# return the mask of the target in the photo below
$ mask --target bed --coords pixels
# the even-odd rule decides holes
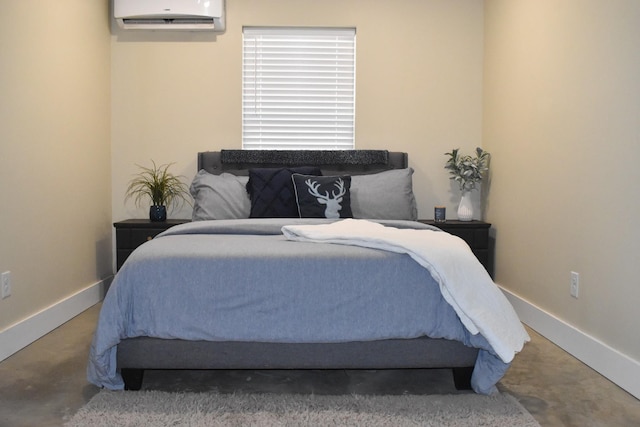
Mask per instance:
[[[135,250],[118,272],[104,300],[89,356],[88,378],[91,383],[110,389],[139,390],[146,369],[342,369],[451,368],[456,387],[490,395],[528,337],[518,320],[508,313],[510,331],[504,332],[515,344],[501,354],[491,333],[472,331],[443,291],[441,274],[409,253],[349,243],[299,241],[285,237],[285,228],[341,226],[350,222],[406,233],[416,233],[443,238],[446,233],[418,222],[407,154],[380,150],[324,151],[259,151],[225,150],[198,153],[198,173],[190,186],[194,200],[193,222],[173,227]],[[291,195],[298,218],[288,217],[281,204],[282,186],[292,184]],[[462,255],[472,270],[480,265],[469,251]],[[494,310],[479,308],[480,315]]]

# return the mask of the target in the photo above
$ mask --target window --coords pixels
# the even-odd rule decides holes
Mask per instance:
[[[244,27],[243,32],[243,127],[242,131],[243,149],[354,149],[355,95],[355,29],[317,28],[288,28]]]

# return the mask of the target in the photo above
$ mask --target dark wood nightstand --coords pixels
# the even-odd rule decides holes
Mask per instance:
[[[485,268],[492,278],[493,276],[493,267],[490,261],[489,236],[489,230],[492,224],[481,221],[470,221],[448,220],[443,223],[437,223],[433,220],[418,220],[419,222],[435,226],[449,233],[457,236],[466,241],[480,262]]]
[[[116,229],[117,270],[119,270],[132,251],[145,242],[154,238],[155,236],[173,226],[185,223],[191,221],[188,219],[168,219],[162,222],[153,222],[147,219],[127,219],[129,220],[120,221],[113,224]]]

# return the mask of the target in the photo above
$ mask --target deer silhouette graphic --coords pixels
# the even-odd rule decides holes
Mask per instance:
[[[329,192],[327,190],[323,195],[317,191],[321,184],[308,178],[305,182],[308,187],[309,187],[308,192],[317,199],[318,203],[326,205],[325,212],[325,218],[340,218],[339,212],[342,208],[341,203],[343,201],[343,197],[346,193],[343,180],[340,178],[333,184],[337,187],[338,191],[332,191],[331,196],[329,196]]]

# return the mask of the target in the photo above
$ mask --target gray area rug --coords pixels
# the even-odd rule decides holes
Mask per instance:
[[[510,395],[483,396],[474,394],[448,395],[430,395],[374,396],[352,395],[333,396],[319,395],[176,393],[153,391],[123,392],[101,391],[67,423],[66,427],[85,426],[155,426],[368,426],[490,426],[494,427],[539,426],[533,417]]]

